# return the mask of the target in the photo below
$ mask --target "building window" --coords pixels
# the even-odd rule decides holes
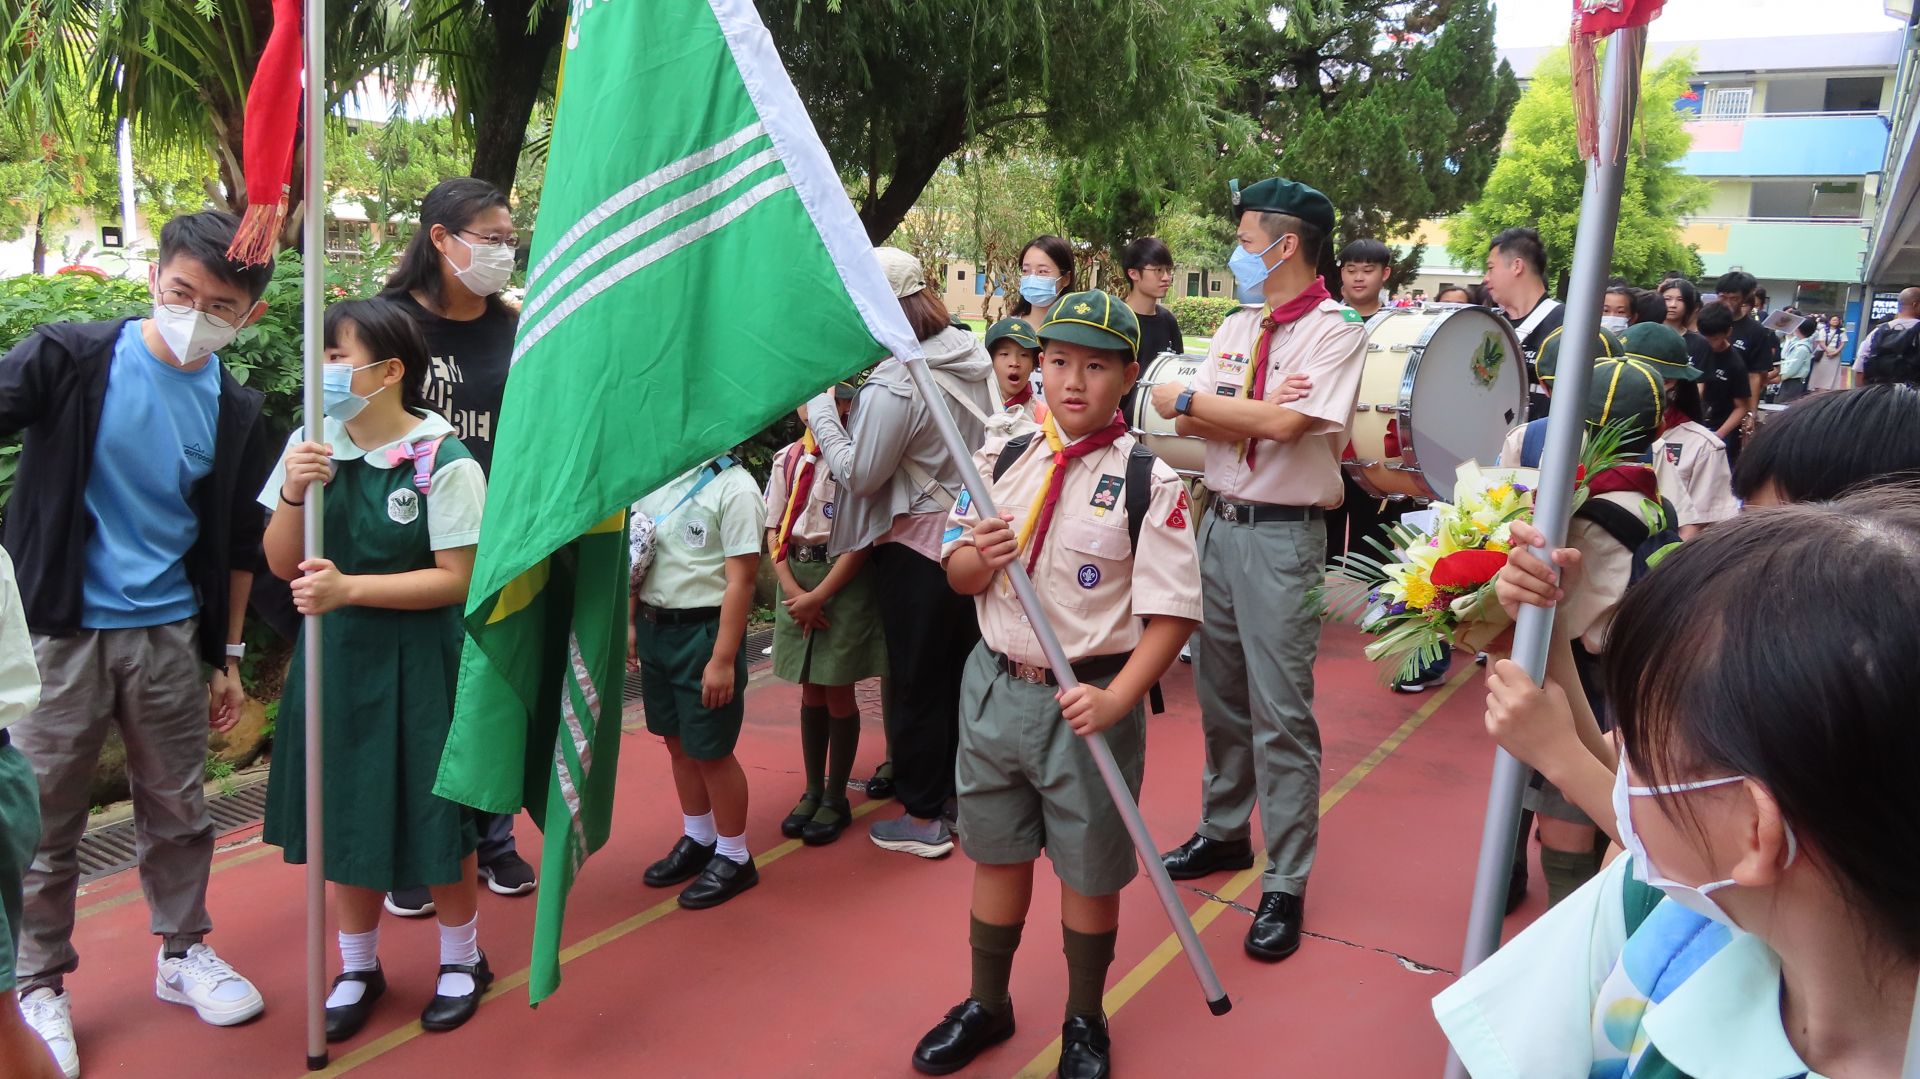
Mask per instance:
[[[974,289],[976,296],[985,296],[985,290],[984,286],[985,282],[984,276],[976,274],[974,281]]]
[[[1743,119],[1750,114],[1754,89],[1750,87],[1726,87],[1708,90],[1704,113],[1706,119]]]
[[[118,249],[124,247],[122,229],[118,226],[102,226],[101,231],[101,244],[103,248]]]
[[[1809,216],[1815,218],[1861,219],[1864,213],[1863,194],[1863,184],[1857,181],[1814,182]]]
[[[1882,101],[1883,79],[1878,76],[1866,77],[1838,77],[1825,80],[1825,112],[1880,112]]]
[[[1220,292],[1221,284],[1218,280],[1210,281],[1210,291],[1215,292]]]
[[[965,281],[967,278],[967,272],[963,268],[955,271],[957,276],[956,279],[960,281]]]
[[[1198,296],[1201,294],[1200,283],[1200,274],[1197,272],[1189,272],[1187,276],[1187,283],[1186,294],[1191,297]]]

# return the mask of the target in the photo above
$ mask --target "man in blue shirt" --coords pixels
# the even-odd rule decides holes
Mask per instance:
[[[160,948],[155,990],[160,1000],[192,1007],[205,1022],[225,1026],[247,1021],[263,1010],[259,992],[203,942],[212,926],[204,903],[215,835],[203,792],[207,724],[224,731],[239,719],[241,634],[252,569],[258,560],[262,517],[252,499],[275,460],[261,414],[264,398],[226,373],[215,353],[261,314],[272,265],[249,267],[227,259],[238,219],[213,211],[175,218],[163,229],[150,318],[42,325],[0,359],[0,435],[24,434],[3,540],[18,567],[24,612],[43,686],[40,704],[8,731],[38,781],[42,835],[25,883],[16,969],[22,1011],[68,1077],[78,1075],[78,1055],[64,975],[79,966],[72,940],[78,879],[77,847],[87,825],[90,780],[110,724],[126,745],[143,884]]]

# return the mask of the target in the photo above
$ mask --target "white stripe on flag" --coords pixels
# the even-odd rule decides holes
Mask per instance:
[[[744,160],[718,179],[697,188],[657,208],[608,236],[584,252],[554,278],[543,283],[537,295],[530,295],[523,308],[521,318],[531,318],[556,293],[598,261],[619,248],[699,204],[709,201],[733,187],[755,171],[778,160],[776,152],[770,147]]]
[[[720,209],[660,239],[616,263],[576,290],[543,317],[540,322],[522,333],[513,353],[511,363],[517,363],[544,336],[555,329],[570,315],[595,296],[656,261],[720,229],[772,195],[795,186],[791,176],[782,174],[763,181]],[[874,268],[878,273],[878,261],[868,257]]]
[[[616,193],[584,216],[558,240],[554,246],[529,273],[529,284],[547,271],[581,237],[613,214],[671,181],[723,157],[765,133],[765,127],[757,122],[712,145],[666,165]]]

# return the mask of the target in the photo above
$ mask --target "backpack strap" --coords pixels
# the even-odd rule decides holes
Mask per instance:
[[[409,460],[413,463],[414,485],[421,494],[430,494],[436,457],[441,444],[446,436],[442,435],[431,439],[423,439],[413,443],[403,442],[388,449],[387,453],[389,466],[398,466],[400,462]]]
[[[1011,439],[1004,445],[995,462],[991,472],[991,479],[996,482],[1024,455],[1034,441],[1034,434],[1030,432]]]
[[[1124,480],[1124,495],[1132,556],[1137,559],[1139,539],[1150,508],[1152,469],[1157,457],[1145,443],[1136,442],[1129,455]],[[1151,713],[1157,715],[1165,713],[1165,700],[1158,680],[1149,689],[1149,704]]]
[[[1616,503],[1597,497],[1590,497],[1575,511],[1574,516],[1596,524],[1612,538],[1630,551],[1637,552],[1652,534],[1646,521],[1638,514]],[[1671,507],[1663,501],[1662,513],[1671,513]]]

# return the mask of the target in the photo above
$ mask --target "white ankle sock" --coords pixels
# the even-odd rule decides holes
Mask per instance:
[[[683,815],[684,833],[687,837],[704,846],[711,846],[715,844],[717,836],[713,813],[709,812],[699,816]]]
[[[737,836],[717,836],[717,853],[728,858],[738,864],[746,864],[750,859],[744,832]]]
[[[337,936],[342,962],[342,972],[370,971],[379,967],[376,956],[379,931],[377,925],[373,930],[357,934],[339,932]],[[358,1003],[366,993],[367,985],[358,981],[344,981],[334,987],[327,998],[326,1007],[345,1007]]]
[[[477,944],[477,924],[478,915],[463,926],[439,925],[440,965],[474,965],[480,960],[480,954]],[[462,973],[444,973],[439,976],[436,991],[439,995],[456,997],[468,995],[474,991],[475,983],[470,975]]]

